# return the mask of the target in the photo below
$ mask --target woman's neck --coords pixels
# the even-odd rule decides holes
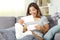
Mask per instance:
[[[33,17],[35,21],[38,20],[38,17]]]
[[[34,16],[34,18],[39,18],[36,16]]]

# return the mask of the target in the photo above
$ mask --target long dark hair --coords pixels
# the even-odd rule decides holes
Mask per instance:
[[[33,6],[37,11],[37,16],[40,17],[42,16],[42,14],[40,10],[40,9],[36,3],[30,3],[27,10],[27,15],[26,13],[27,16],[32,14],[29,13],[29,8]]]

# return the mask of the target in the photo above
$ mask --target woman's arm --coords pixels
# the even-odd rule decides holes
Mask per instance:
[[[48,30],[49,28],[49,24],[45,24],[44,27],[42,27],[39,25],[35,26],[36,28],[36,30],[40,30],[41,31],[45,34]]]
[[[26,32],[27,30],[27,25],[23,25],[23,32]]]
[[[23,32],[27,31],[27,26],[25,25],[23,25]],[[21,19],[17,21],[19,22],[18,23],[22,25],[24,21]]]
[[[45,34],[48,30],[49,28],[49,22],[47,18],[47,17],[44,16],[42,19],[43,27],[41,28],[43,33]]]
[[[49,24],[45,24],[44,27],[41,28],[43,33],[45,34],[48,30],[49,28]]]

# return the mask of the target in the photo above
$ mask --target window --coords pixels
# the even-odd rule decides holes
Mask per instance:
[[[48,15],[49,14],[49,10],[48,5],[50,2],[50,0],[37,0],[37,4],[38,4],[41,10],[43,15]]]

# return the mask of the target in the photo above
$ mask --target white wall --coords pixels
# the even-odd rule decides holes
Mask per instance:
[[[60,5],[60,0],[50,0],[51,2],[49,6],[49,13],[50,15],[54,15],[54,13],[59,12],[60,12],[60,7],[59,3]]]
[[[24,14],[25,12],[25,8],[24,4],[25,0],[0,0],[0,16],[15,16],[26,15]]]
[[[26,11],[28,4],[32,2],[36,2],[36,0],[0,0],[0,16],[17,16],[15,17],[20,16],[25,16],[26,15]]]
[[[26,12],[29,4],[33,2],[37,3],[35,2],[38,0],[25,0],[25,12]]]

